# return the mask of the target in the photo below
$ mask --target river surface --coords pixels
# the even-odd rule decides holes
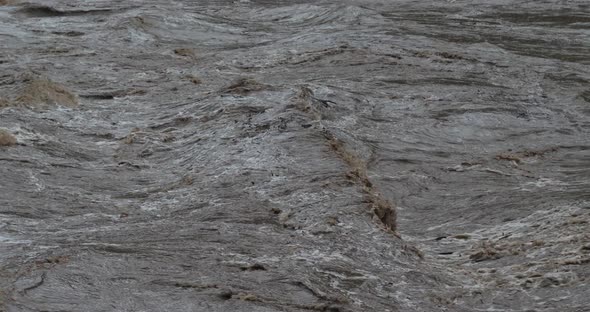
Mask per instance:
[[[0,0],[0,128],[17,141],[0,145],[0,312],[49,311],[507,311],[590,311],[590,2],[583,0],[519,0],[199,1],[20,1]]]

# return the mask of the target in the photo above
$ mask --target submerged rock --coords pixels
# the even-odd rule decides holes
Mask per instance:
[[[17,141],[16,137],[11,133],[8,131],[4,129],[0,129],[0,146],[11,146],[16,145]]]
[[[79,104],[77,96],[62,85],[45,78],[35,78],[26,80],[25,86],[13,102],[19,105],[34,107],[52,105],[56,105],[70,107],[77,107]]]

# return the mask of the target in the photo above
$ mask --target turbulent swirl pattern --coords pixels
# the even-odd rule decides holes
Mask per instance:
[[[590,267],[590,10],[587,1],[453,0],[261,1],[130,1],[0,0],[0,311],[581,311],[588,311]]]

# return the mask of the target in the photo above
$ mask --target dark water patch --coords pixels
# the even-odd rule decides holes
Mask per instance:
[[[432,118],[445,118],[463,115],[464,114],[478,114],[491,113],[502,114],[502,115],[507,113],[511,115],[519,117],[523,111],[515,108],[505,107],[489,107],[477,108],[473,108],[453,108],[445,109],[432,113]]]
[[[101,100],[111,100],[115,98],[115,96],[114,94],[104,93],[102,94],[98,93],[96,94],[80,94],[79,97],[88,99]]]
[[[506,21],[511,23],[529,25],[552,26],[569,26],[573,24],[584,23],[590,23],[590,13],[585,13],[578,11],[565,11],[536,12],[507,12],[491,14],[478,15],[474,18],[483,19],[489,19]]]
[[[545,74],[545,77],[552,80],[560,82],[565,82],[569,84],[574,83],[584,85],[588,84],[590,81],[586,78],[577,73],[567,72],[559,73],[561,72],[556,72],[554,73],[549,73]]]
[[[63,10],[57,9],[53,7],[41,5],[38,6],[33,5],[27,6],[18,10],[17,13],[24,16],[34,18],[62,17],[71,16],[97,15],[101,15],[110,14],[114,12],[112,9],[102,9],[80,10]]]
[[[129,88],[131,89],[99,92],[91,93],[79,94],[79,97],[88,99],[97,100],[112,100],[118,97],[134,96],[138,96],[147,94],[147,90],[139,88]]]
[[[77,37],[85,35],[85,33],[84,32],[76,31],[72,31],[62,32],[58,31],[56,32],[52,32],[52,34],[60,35],[70,37]]]
[[[495,44],[505,49],[520,55],[544,58],[576,63],[589,64],[590,62],[590,46],[574,43],[562,42],[557,39],[529,39],[501,36],[489,36],[487,38],[488,42]]]
[[[508,88],[503,86],[490,83],[484,80],[464,79],[460,78],[440,77],[431,77],[433,78],[413,79],[382,79],[379,80],[388,83],[400,84],[405,85],[430,85],[457,86],[477,86],[499,88]]]

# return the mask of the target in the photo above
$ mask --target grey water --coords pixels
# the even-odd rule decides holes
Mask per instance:
[[[13,135],[18,143],[0,146],[0,311],[590,311],[590,2],[581,0],[432,0],[162,1],[0,0],[0,128]]]

